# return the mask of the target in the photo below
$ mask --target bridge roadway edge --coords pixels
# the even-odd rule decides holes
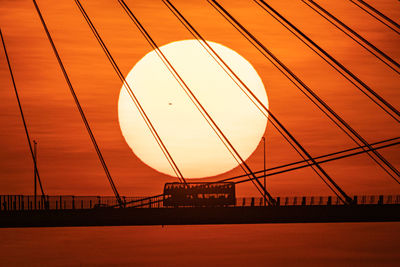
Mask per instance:
[[[342,205],[322,206],[299,206],[235,207],[208,207],[164,208],[137,208],[113,209],[109,208],[64,210],[0,211],[0,228],[34,227],[58,227],[111,226],[148,225],[185,225],[208,224],[245,224],[268,223],[312,223],[347,222],[387,222],[400,221],[400,204],[391,204],[389,205],[360,205],[346,206]]]

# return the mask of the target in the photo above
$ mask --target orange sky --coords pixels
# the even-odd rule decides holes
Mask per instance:
[[[111,190],[76,108],[31,1],[2,1],[0,7],[0,24],[5,39],[31,136],[39,142],[39,167],[46,194],[111,195]],[[39,0],[38,3],[78,96],[85,111],[121,195],[146,195],[160,193],[165,182],[177,180],[162,174],[143,164],[131,151],[122,136],[117,118],[117,102],[121,84],[73,1],[58,2]],[[310,50],[253,2],[220,0],[220,3],[327,102],[366,139],[371,142],[399,136],[400,127]],[[180,1],[172,1],[205,38],[232,48],[251,62],[263,80],[269,99],[270,109],[314,156],[352,147],[353,143],[337,128],[254,48],[205,1]],[[399,76],[323,19],[300,1],[273,0],[268,2],[398,109],[400,109]],[[0,194],[31,194],[33,189],[33,168],[24,133],[3,50],[1,50],[0,81],[1,86],[0,95]],[[81,2],[125,75],[151,48],[116,1],[90,1]],[[400,186],[395,183],[365,155],[322,165],[348,194],[359,194],[399,193]],[[317,1],[394,59],[400,62],[400,37],[347,1]],[[159,45],[192,37],[160,1],[125,1]],[[311,170],[302,170],[272,177],[267,182],[272,195],[328,195],[329,191]],[[296,161],[299,157],[269,123],[266,131],[267,145],[267,163],[269,167]],[[400,5],[393,0],[375,2],[374,6],[393,19],[400,18]],[[400,148],[394,147],[380,151],[395,166],[400,169]],[[260,170],[264,164],[261,144],[247,162],[255,170]],[[238,188],[238,195],[256,194],[250,182]],[[213,179],[241,174],[238,168]]]

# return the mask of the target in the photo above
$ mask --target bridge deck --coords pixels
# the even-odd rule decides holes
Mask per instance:
[[[234,207],[198,207],[176,208],[108,208],[86,209],[46,210],[0,211],[0,227],[53,227],[76,226],[113,226],[136,225],[160,225],[217,224],[241,224],[264,223],[310,223],[333,222],[373,222],[400,221],[400,204],[368,204],[364,205],[353,205],[349,206],[343,205],[274,206]]]

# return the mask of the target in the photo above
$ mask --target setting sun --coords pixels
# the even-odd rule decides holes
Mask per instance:
[[[237,166],[237,162],[232,157],[206,122],[154,51],[141,58],[125,78],[135,94],[182,172],[185,178],[199,178],[221,174]],[[160,48],[199,100],[244,159],[248,158],[258,145],[265,130],[267,120],[207,53],[196,40],[175,41]],[[119,120],[122,132],[128,144],[136,155],[146,164],[159,171],[170,175],[174,175],[173,171],[169,165],[140,115],[123,86],[120,93],[118,108]],[[212,47],[264,104],[268,106],[267,96],[262,82],[256,71],[248,61],[231,49],[213,42],[208,42]]]

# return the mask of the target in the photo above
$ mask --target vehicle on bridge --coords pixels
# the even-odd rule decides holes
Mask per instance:
[[[184,183],[175,182],[171,183],[166,183],[164,187],[164,192],[163,205],[167,207],[197,206],[226,206],[235,205],[236,201],[235,192],[235,183],[230,182],[208,183],[210,182]]]

